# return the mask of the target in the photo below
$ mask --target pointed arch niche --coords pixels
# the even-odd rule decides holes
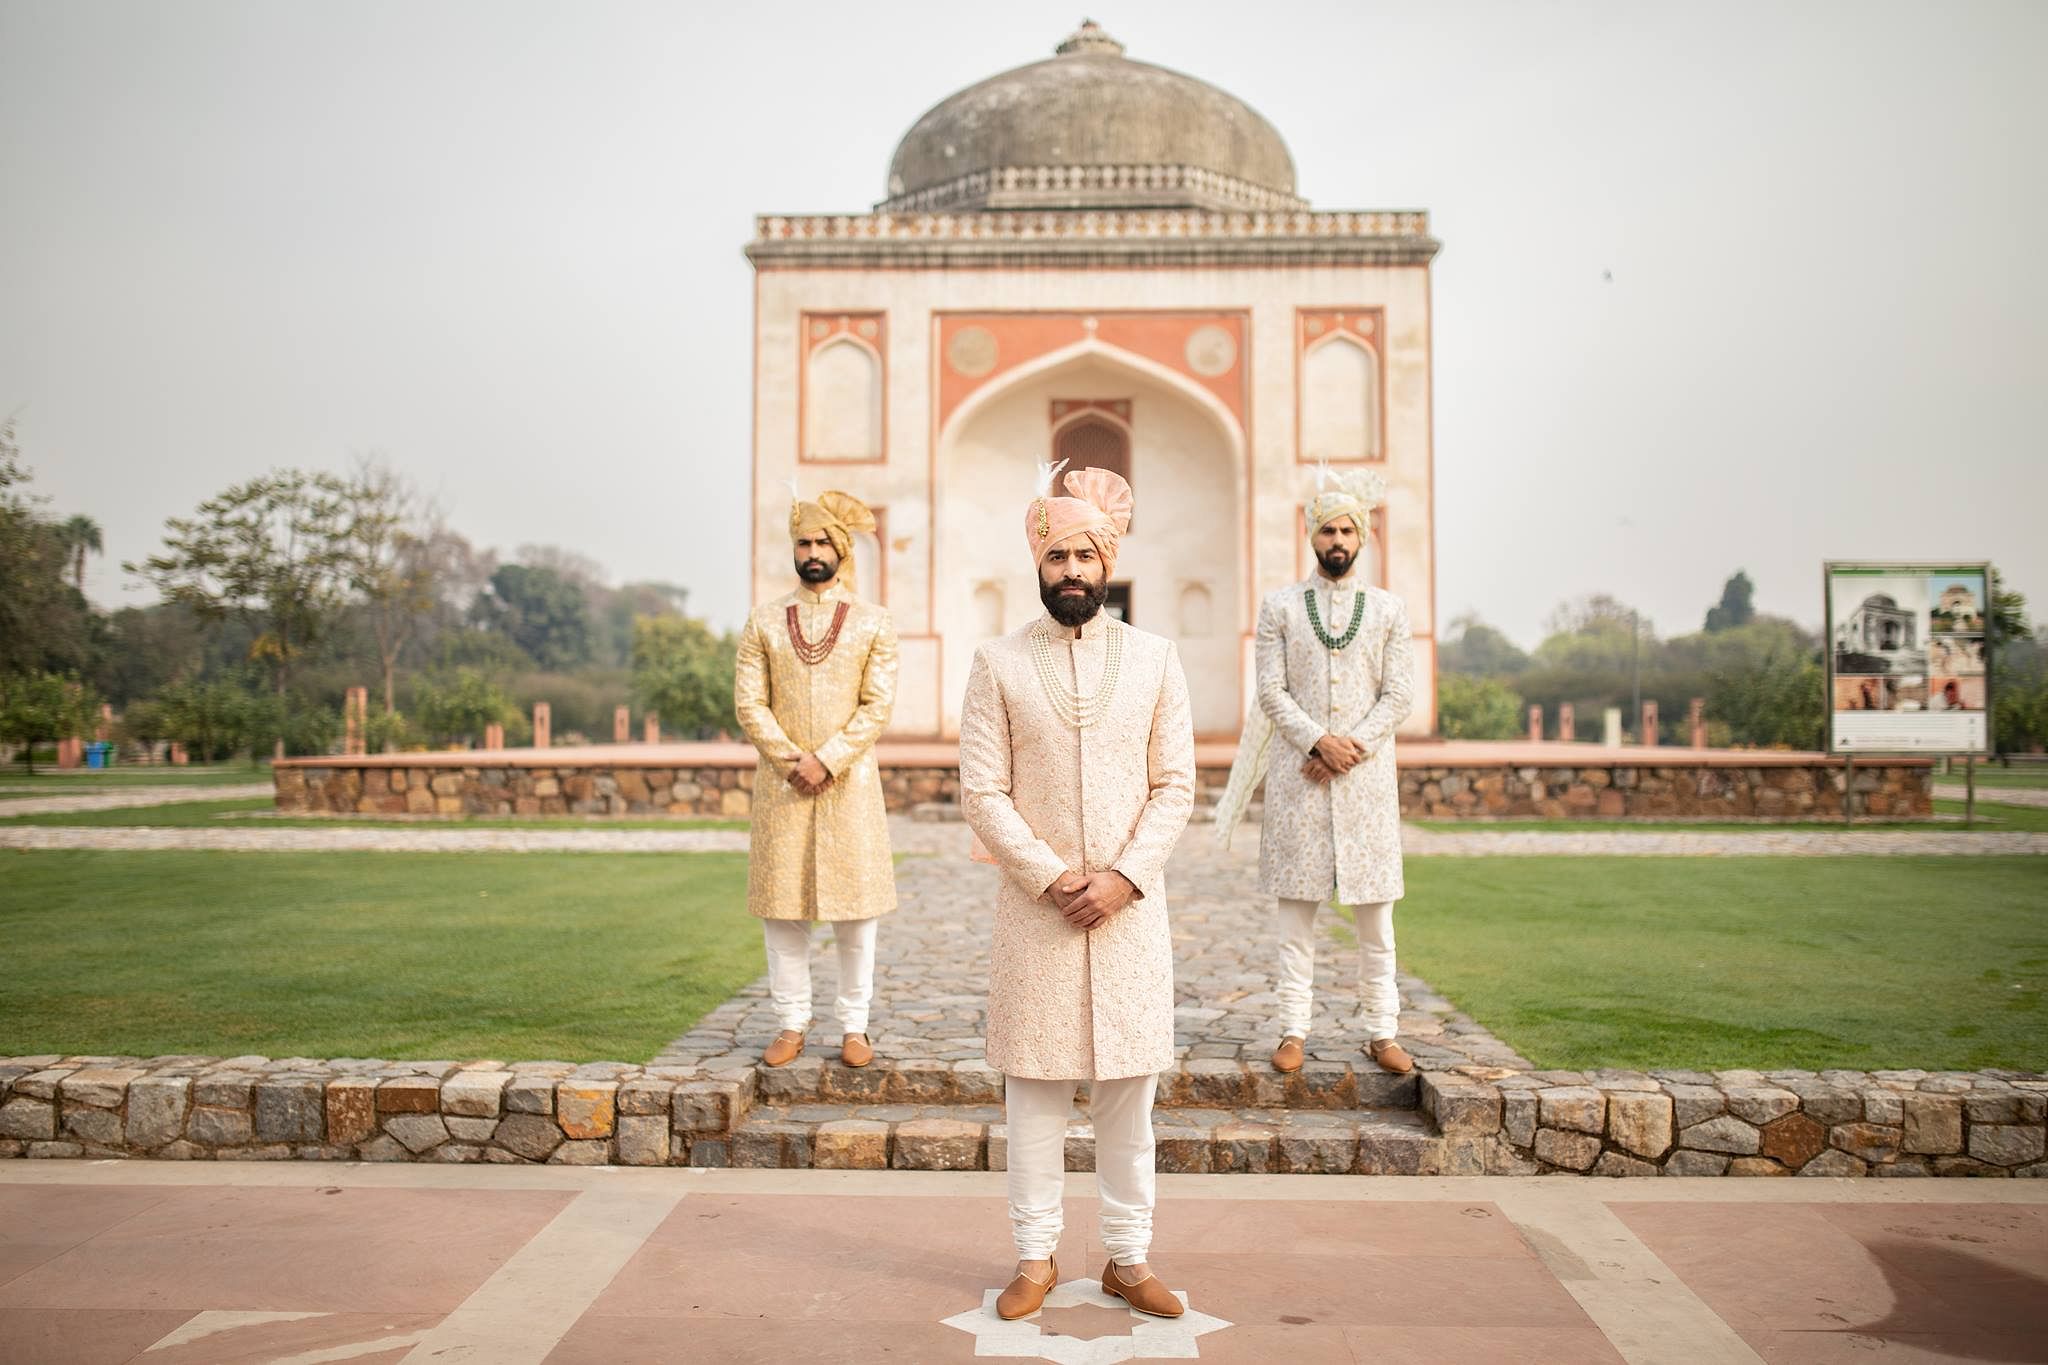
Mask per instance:
[[[802,401],[802,460],[817,462],[877,462],[885,459],[885,377],[883,320],[879,314],[806,315],[803,321],[804,349]]]
[[[1357,462],[1384,459],[1384,377],[1379,346],[1382,327],[1378,309],[1351,312],[1306,312],[1300,315],[1297,342],[1298,458],[1303,461]]]
[[[1037,460],[1066,457],[1078,464],[1114,468],[1121,452],[1139,502],[1132,529],[1121,542],[1115,581],[1130,585],[1138,626],[1179,643],[1198,734],[1232,734],[1242,719],[1240,636],[1247,627],[1249,477],[1243,432],[1226,406],[1204,387],[1144,357],[1087,341],[1019,367],[973,393],[941,428],[934,459],[934,500],[945,512],[935,523],[933,574],[936,633],[940,635],[944,734],[957,734],[958,708],[975,645],[996,630],[1016,630],[1042,611],[1036,573],[1022,537]]]

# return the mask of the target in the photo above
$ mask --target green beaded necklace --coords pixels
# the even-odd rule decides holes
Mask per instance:
[[[1366,594],[1360,590],[1355,597],[1349,627],[1341,637],[1333,638],[1322,623],[1313,587],[1305,587],[1304,594],[1308,616],[1313,630],[1320,642],[1331,651],[1340,651],[1355,639],[1361,627],[1366,605]]]

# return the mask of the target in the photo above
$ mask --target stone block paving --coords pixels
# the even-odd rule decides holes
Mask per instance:
[[[257,819],[216,827],[0,826],[0,849],[138,851],[193,850],[248,852],[600,852],[639,853],[747,852],[749,835],[743,830],[606,828],[602,821],[570,821],[555,829],[475,828],[454,821],[436,827],[394,818],[388,826],[266,827]],[[1596,855],[1662,857],[1729,856],[1905,856],[2048,855],[2048,833],[1961,829],[1794,831],[1761,826],[1752,832],[1482,830],[1444,831],[1404,825],[1402,842],[1408,855],[1455,857]],[[922,848],[953,855],[969,838],[957,820],[891,816],[892,837],[899,851]],[[162,804],[158,799],[123,801],[124,792],[48,799],[52,802],[106,801],[135,806]],[[198,788],[200,800],[268,794],[268,789]],[[33,813],[26,801],[0,805],[0,815]],[[1208,840],[1206,825],[1194,824],[1183,844]],[[1255,847],[1255,827],[1248,826],[1239,843]]]
[[[1974,797],[1979,804],[2009,805],[2048,810],[2048,788],[2012,788],[1979,786]],[[1934,785],[1933,792],[1936,799],[1962,802],[1970,796],[1967,783],[1944,783]]]
[[[1001,1174],[947,1172],[948,1134],[915,1135],[935,1166],[915,1178],[848,1170],[612,1171],[222,1164],[176,1169],[133,1162],[0,1164],[0,1359],[43,1365],[486,1361],[505,1364],[1034,1359],[1083,1365],[1140,1359],[1199,1359],[1212,1365],[1598,1362],[1803,1365],[1856,1359],[2040,1361],[2048,1323],[2048,1187],[2026,1182],[1784,1182],[1762,1197],[1735,1181],[1255,1180],[1163,1175],[1150,1263],[1190,1312],[1172,1323],[1141,1318],[1094,1287],[1106,1256],[1088,1177],[1070,1180],[1058,1260],[1062,1283],[1043,1311],[1015,1324],[996,1319],[990,1302],[1012,1267]],[[872,1152],[861,1120],[848,1120],[818,1154],[824,1167]]]
[[[80,813],[106,810],[139,808],[193,801],[228,801],[270,797],[275,789],[269,781],[254,783],[218,785],[183,784],[141,787],[57,796],[42,795],[48,787],[0,788],[8,798],[0,806],[0,816]],[[34,795],[19,795],[15,793],[38,793]]]

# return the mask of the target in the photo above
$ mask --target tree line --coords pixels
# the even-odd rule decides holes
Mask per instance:
[[[371,459],[346,472],[279,468],[231,485],[166,523],[161,548],[122,569],[157,589],[158,603],[101,612],[82,593],[86,555],[102,551],[99,529],[87,516],[56,517],[36,494],[12,422],[0,425],[0,739],[33,756],[34,746],[93,730],[102,701],[117,711],[119,738],[144,747],[180,742],[198,759],[330,752],[341,736],[346,689],[368,685],[373,699],[366,738],[372,752],[477,743],[489,724],[503,724],[509,743],[526,742],[532,703],[548,700],[560,739],[610,738],[613,707],[626,702],[659,713],[665,733],[694,738],[735,730],[730,695],[736,638],[686,614],[687,589],[653,580],[612,586],[600,564],[558,546],[524,545],[508,558],[474,545],[406,477]]]
[[[1629,738],[1640,740],[1636,696],[1658,703],[1661,742],[1687,744],[1686,715],[1692,698],[1703,698],[1710,745],[1819,750],[1826,741],[1825,644],[1818,635],[1795,621],[1755,611],[1753,580],[1738,569],[1695,632],[1661,639],[1650,621],[1615,596],[1595,595],[1559,606],[1547,622],[1544,640],[1526,652],[1499,630],[1469,613],[1452,621],[1439,650],[1439,729],[1446,739],[1513,739],[1526,735],[1528,705],[1542,705],[1551,736],[1561,704],[1573,704],[1580,739],[1598,740],[1603,709],[1619,706]],[[1998,752],[2039,751],[2048,746],[2048,626],[2030,631],[2024,594],[2006,588],[1994,575],[1987,629],[1992,644],[1993,737]]]

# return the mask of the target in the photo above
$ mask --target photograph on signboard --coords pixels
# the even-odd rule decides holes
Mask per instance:
[[[1927,582],[1931,600],[1930,628],[1933,633],[1978,633],[1983,631],[1986,596],[1984,577],[1979,574],[1946,574],[1930,576]]]
[[[1892,709],[1896,685],[1890,678],[1876,676],[1838,676],[1834,680],[1833,709],[1837,711],[1886,711]]]
[[[1978,754],[1989,752],[1990,644],[1985,628],[1990,576],[1987,564],[1831,563],[1825,566],[1829,691],[1829,752],[1853,754],[1909,753]]]
[[[1937,635],[1932,638],[1930,649],[1930,673],[1935,676],[1982,676],[1985,671],[1984,640],[1982,636]]]
[[[1929,683],[1928,710],[1938,712],[1961,711],[1983,711],[1985,703],[1985,677],[1935,676]]]
[[[1928,664],[1929,616],[1929,580],[1923,575],[1839,576],[1832,581],[1835,671],[1839,675],[1925,676]]]

